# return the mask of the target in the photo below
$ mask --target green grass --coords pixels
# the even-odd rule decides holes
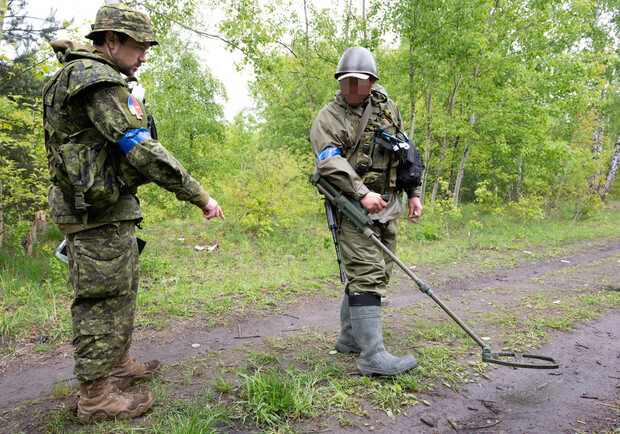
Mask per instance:
[[[336,292],[329,283],[336,283],[337,273],[330,236],[324,227],[304,227],[297,231],[287,230],[270,236],[255,238],[238,231],[228,234],[225,227],[205,227],[202,221],[187,220],[174,223],[173,228],[147,227],[141,235],[150,241],[142,257],[142,290],[139,294],[137,326],[151,325],[160,329],[173,320],[200,318],[206,326],[230,322],[246,313],[277,312],[297,297],[308,293],[332,295]],[[613,209],[596,218],[575,224],[569,221],[544,221],[526,225],[517,220],[504,219],[500,230],[492,216],[475,216],[480,225],[473,240],[467,234],[476,209],[466,206],[460,218],[450,222],[450,240],[431,214],[422,224],[411,224],[403,220],[400,227],[399,256],[406,262],[421,264],[444,264],[452,262],[475,261],[477,268],[492,268],[515,264],[519,251],[530,249],[534,258],[555,254],[569,243],[608,236],[618,232],[620,213],[618,209]],[[41,342],[65,340],[70,332],[68,305],[72,297],[66,288],[64,265],[53,257],[53,249],[61,236],[52,228],[47,235],[48,240],[32,259],[25,257],[22,252],[0,253],[1,284],[0,299],[3,308],[0,318],[0,339],[10,343],[15,337],[38,335]],[[214,252],[194,250],[194,245],[220,245]],[[313,217],[313,222],[322,223],[319,219]]]
[[[338,273],[331,237],[320,216],[311,216],[296,229],[285,229],[266,236],[256,237],[222,223],[206,222],[193,214],[191,219],[168,222],[168,227],[145,225],[145,229],[138,234],[149,242],[141,257],[142,270],[136,322],[137,327],[152,326],[160,330],[172,321],[195,318],[208,327],[217,324],[228,324],[249,313],[256,315],[278,312],[309,294],[329,297],[339,293]],[[449,221],[449,238],[441,218],[430,210],[420,224],[412,224],[404,219],[400,222],[399,256],[405,263],[424,265],[463,264],[462,270],[451,274],[453,279],[463,278],[473,271],[514,265],[525,258],[529,260],[556,255],[575,242],[620,235],[620,207],[612,208],[594,218],[578,222],[551,220],[524,223],[517,219],[505,217],[499,226],[496,216],[478,214],[474,206],[466,205],[458,218]],[[26,258],[20,249],[0,252],[0,306],[0,339],[6,344],[5,351],[10,351],[11,342],[18,337],[37,337],[41,343],[67,340],[71,330],[68,306],[72,299],[65,283],[66,266],[54,257],[53,251],[61,236],[52,226],[33,258]],[[197,251],[193,246],[209,246],[218,245],[214,251]],[[472,221],[477,221],[475,236],[471,237]]]
[[[87,432],[219,432],[236,429],[263,432],[290,432],[320,430],[336,424],[345,427],[374,426],[367,411],[371,408],[395,419],[413,405],[426,405],[422,395],[440,386],[460,390],[465,384],[489,377],[488,365],[480,361],[480,349],[460,328],[429,302],[416,302],[385,317],[385,345],[397,356],[411,352],[419,361],[418,369],[392,379],[356,376],[355,356],[331,352],[337,331],[305,328],[290,336],[266,338],[258,349],[245,344],[225,353],[215,352],[166,367],[163,377],[143,383],[141,390],[154,390],[158,403],[144,418],[129,422],[108,422],[88,427]],[[340,286],[331,237],[320,219],[312,216],[308,225],[258,238],[226,227],[197,220],[171,222],[169,227],[148,226],[139,234],[149,242],[142,256],[142,283],[138,301],[137,327],[153,326],[160,329],[175,321],[191,318],[206,325],[229,324],[248,313],[259,316],[280,312],[303,297],[340,297]],[[466,207],[459,219],[450,222],[450,239],[431,214],[421,225],[401,221],[399,249],[401,259],[430,268],[459,266],[451,280],[485,269],[495,269],[578,249],[579,242],[619,236],[620,208],[614,208],[595,219],[577,223],[546,221],[526,224],[505,217],[500,229],[491,216],[475,216],[481,221],[473,238],[467,234],[474,211]],[[459,312],[469,316],[465,323],[492,331],[494,345],[513,351],[534,349],[544,343],[552,332],[568,330],[620,306],[620,294],[610,281],[589,282],[566,291],[561,285],[552,291],[536,293],[536,279],[532,279],[529,294],[503,287],[472,292],[473,296],[490,301],[486,312],[470,312],[466,302]],[[17,350],[17,338],[36,339],[35,351],[46,352],[69,339],[70,328],[69,307],[72,298],[64,286],[64,266],[52,256],[59,235],[53,232],[32,260],[26,258],[18,251],[0,254],[3,351],[8,356]],[[58,432],[82,429],[68,409],[60,406],[33,416],[42,431]],[[64,403],[75,391],[65,383],[55,382],[53,389],[54,398]],[[27,411],[37,403],[30,403],[0,416],[4,420]],[[544,276],[561,281],[573,266]],[[219,244],[215,251],[197,251],[194,246],[209,246]],[[237,361],[230,366],[220,362],[227,356]],[[494,296],[517,294],[512,298],[493,300]],[[596,268],[600,261],[580,266]],[[602,261],[620,261],[616,255]],[[441,296],[445,302],[454,297]]]

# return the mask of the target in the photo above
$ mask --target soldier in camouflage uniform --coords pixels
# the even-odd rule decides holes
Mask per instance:
[[[376,83],[378,76],[374,56],[364,47],[353,47],[346,51],[340,59],[335,76],[341,86],[335,97],[319,113],[310,131],[310,141],[317,159],[315,168],[321,175],[370,212],[374,224],[371,228],[376,236],[394,253],[396,245],[397,218],[403,211],[401,201],[396,193],[396,169],[399,162],[391,152],[373,142],[373,134],[377,127],[390,128],[394,134],[403,130],[403,122],[398,109],[382,87]],[[387,352],[383,344],[380,306],[392,271],[393,261],[347,219],[339,215],[338,240],[341,250],[345,274],[348,280],[341,306],[341,333],[335,346],[338,351],[359,353],[358,367],[364,375],[396,375],[417,367],[417,362],[413,356],[396,357]],[[419,187],[407,189],[409,218],[419,217],[422,212]],[[387,203],[380,195],[391,195]]]
[[[174,193],[179,200],[191,202],[202,210],[205,218],[224,217],[219,205],[166,149],[153,137],[147,121],[150,117],[141,98],[131,94],[128,82],[135,81],[134,74],[146,59],[146,51],[156,43],[151,23],[146,15],[121,5],[106,5],[99,10],[91,32],[86,37],[94,41],[92,46],[63,41],[51,43],[63,67],[46,84],[43,92],[45,139],[52,184],[49,195],[52,217],[67,238],[68,284],[75,293],[71,308],[75,353],[75,374],[79,384],[78,418],[83,423],[111,419],[127,419],[139,416],[153,404],[155,397],[151,392],[134,395],[122,391],[134,381],[155,375],[162,367],[158,360],[140,364],[131,357],[130,352],[138,286],[138,246],[134,228],[143,218],[136,195],[137,187],[148,182],[153,182]]]

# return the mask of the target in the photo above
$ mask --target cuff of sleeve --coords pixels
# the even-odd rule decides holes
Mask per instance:
[[[191,203],[197,206],[202,209],[206,206],[210,199],[210,195],[206,192],[202,186],[199,186],[199,190],[198,191],[190,200]]]
[[[412,188],[407,190],[406,193],[408,197],[420,197],[421,195],[421,187],[417,186],[419,187]]]
[[[367,194],[367,193],[371,191],[362,183],[360,187],[357,190],[354,195],[354,199],[358,201]]]

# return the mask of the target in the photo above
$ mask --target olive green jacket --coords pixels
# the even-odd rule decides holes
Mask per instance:
[[[323,159],[316,163],[317,172],[341,189],[344,193],[350,196],[355,200],[359,200],[370,191],[345,157],[355,144],[358,126],[364,111],[363,107],[352,107],[344,99],[340,90],[333,99],[321,109],[310,130],[309,138],[316,156],[326,148],[333,147],[339,149],[342,155],[338,155]],[[403,121],[396,105],[388,96],[384,88],[375,83],[372,89],[373,98],[386,98],[394,111],[394,122],[400,129],[404,129]],[[419,187],[406,192],[409,197],[420,195]]]

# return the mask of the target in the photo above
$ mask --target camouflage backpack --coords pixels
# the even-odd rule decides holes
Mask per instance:
[[[86,225],[88,215],[109,207],[117,201],[121,193],[122,181],[118,174],[118,163],[109,146],[99,131],[93,126],[86,128],[81,127],[72,119],[68,115],[67,109],[70,99],[86,88],[96,84],[105,83],[126,86],[125,79],[111,67],[94,59],[80,58],[67,62],[47,83],[43,91],[45,140],[49,167],[52,183],[61,189],[73,212],[82,216],[82,223]]]

